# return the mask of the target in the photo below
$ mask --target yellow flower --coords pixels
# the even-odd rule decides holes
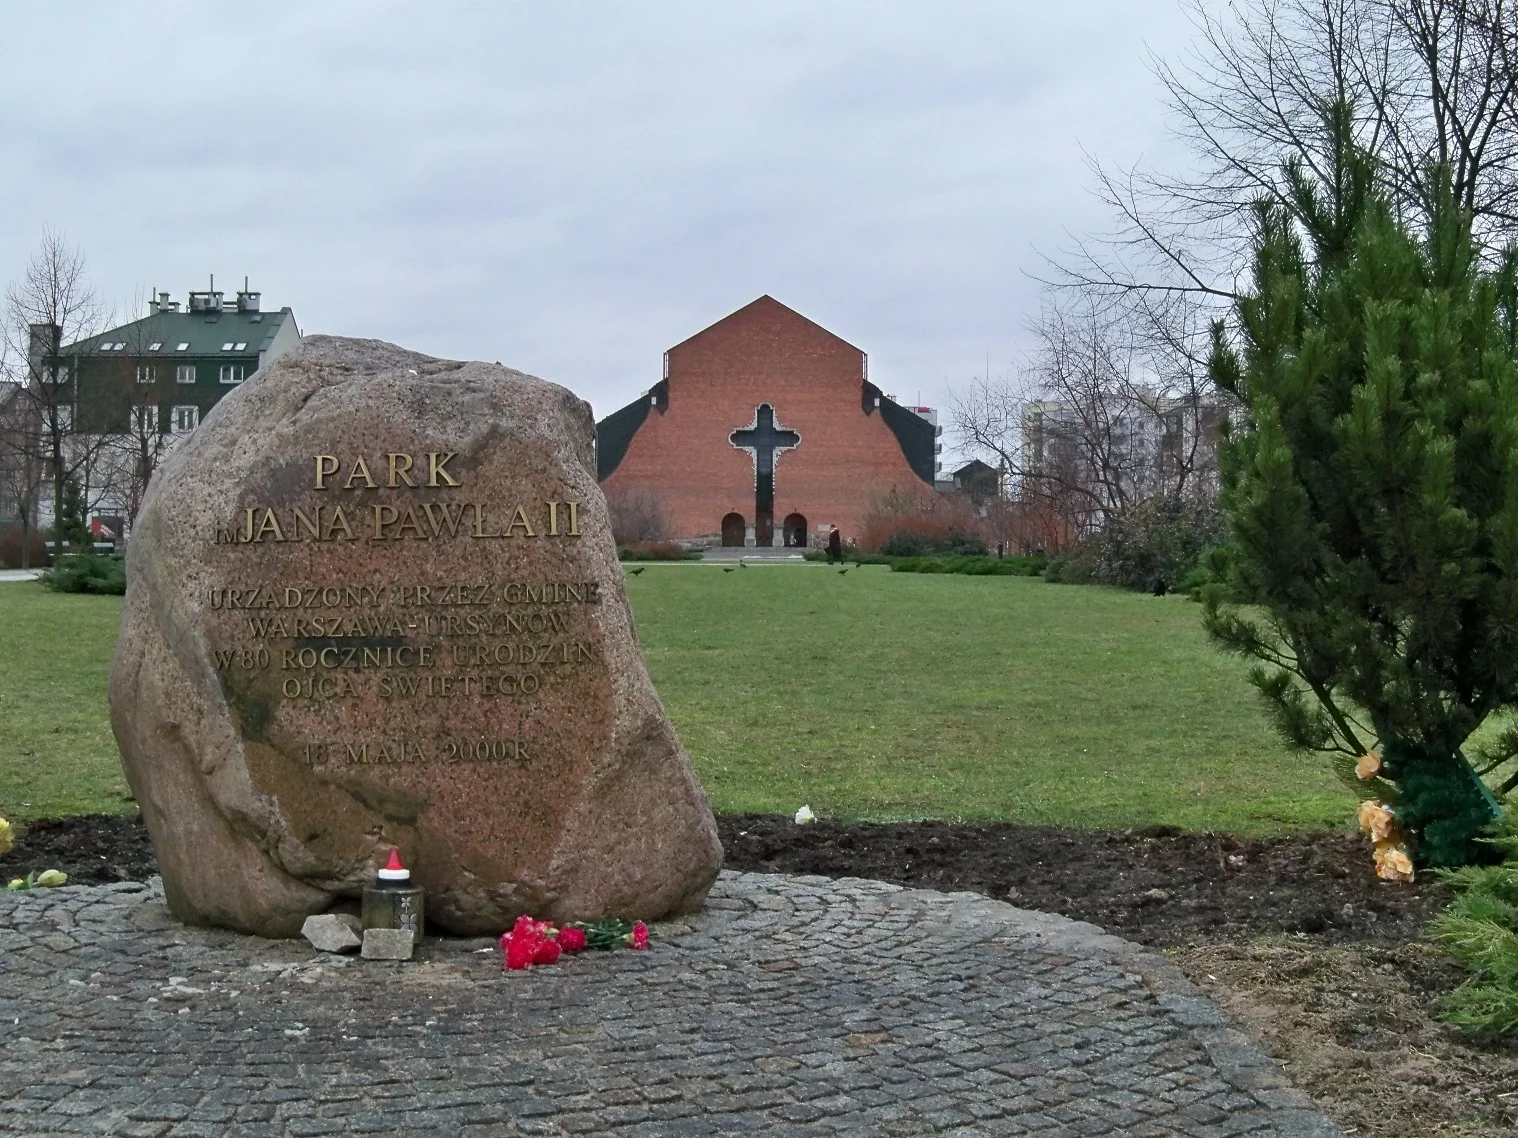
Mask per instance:
[[[1358,813],[1358,822],[1361,829],[1368,833],[1373,843],[1383,843],[1392,837],[1397,827],[1395,816],[1391,808],[1377,801],[1369,800],[1361,803]]]
[[[1389,843],[1383,843],[1376,846],[1374,853],[1377,876],[1383,880],[1410,883],[1414,878],[1413,866],[1409,856],[1402,846]]]
[[[1381,759],[1378,753],[1372,749],[1362,755],[1358,761],[1355,770],[1356,776],[1362,780],[1367,780],[1377,775],[1381,768]]]
[[[0,816],[0,856],[9,853],[13,847],[12,827],[6,819]]]

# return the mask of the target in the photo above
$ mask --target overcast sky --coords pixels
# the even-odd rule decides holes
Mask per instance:
[[[661,351],[765,292],[869,352],[872,378],[903,400],[942,404],[950,385],[1014,367],[1038,298],[1039,253],[1107,222],[1090,193],[1081,147],[1117,164],[1176,161],[1144,49],[1174,57],[1191,37],[1177,0],[933,3],[328,3],[140,3],[33,5],[8,11],[0,71],[4,173],[0,177],[0,279],[16,278],[46,225],[81,247],[100,294],[123,308],[154,285],[181,300],[211,274],[230,294],[247,274],[269,307],[291,306],[303,331],[378,337],[439,356],[494,359],[570,386],[604,415],[658,381]]]

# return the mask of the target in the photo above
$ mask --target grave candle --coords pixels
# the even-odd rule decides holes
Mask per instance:
[[[362,925],[365,930],[372,928],[405,929],[413,932],[415,943],[420,943],[424,933],[424,892],[421,886],[412,885],[410,871],[403,866],[397,849],[392,848],[387,865],[378,870],[376,882],[364,890],[362,902]]]

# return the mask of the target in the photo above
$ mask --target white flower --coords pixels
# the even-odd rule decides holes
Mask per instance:
[[[804,805],[794,814],[794,820],[795,824],[801,825],[813,823],[817,817],[808,805]]]

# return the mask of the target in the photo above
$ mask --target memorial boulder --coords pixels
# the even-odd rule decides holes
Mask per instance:
[[[374,341],[313,337],[230,393],[157,470],[130,537],[126,606],[110,682],[111,723],[159,860],[171,910],[184,921],[293,937],[307,917],[355,899],[394,845],[426,891],[427,923],[462,934],[499,933],[521,912],[558,921],[616,916],[648,919],[699,908],[722,858],[710,809],[645,671],[591,454],[594,427],[588,406],[563,388],[497,365],[437,360]]]

